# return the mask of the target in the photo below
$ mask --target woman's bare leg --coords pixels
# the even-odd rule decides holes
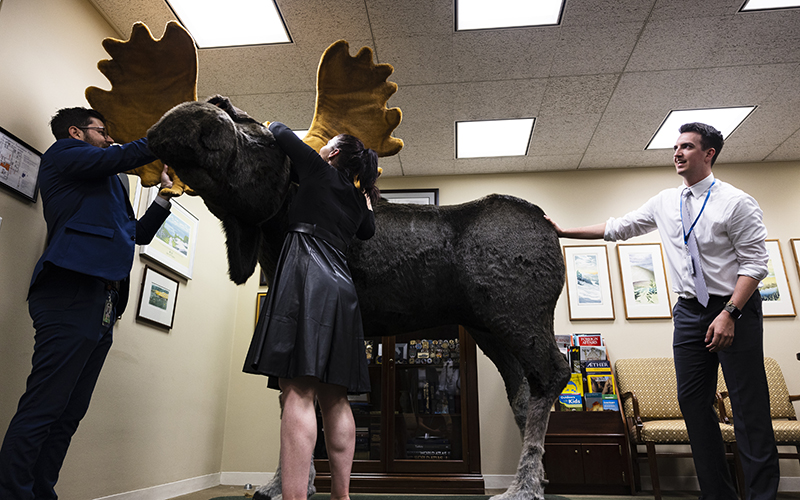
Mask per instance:
[[[283,392],[284,404],[280,435],[281,439],[280,455],[282,474],[282,494],[284,500],[307,500],[307,486],[311,460],[316,442],[316,432],[317,428],[314,402],[317,391],[320,386],[318,379],[311,377],[299,377],[291,379],[280,379],[280,387]]]
[[[355,447],[355,423],[351,408],[347,399],[346,387],[337,385],[320,383],[318,387],[317,398],[322,413],[326,444],[331,471],[331,500],[349,500],[349,487]]]

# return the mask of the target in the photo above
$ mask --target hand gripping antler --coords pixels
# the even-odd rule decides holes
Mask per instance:
[[[368,147],[376,151],[379,156],[390,156],[398,153],[403,146],[403,140],[390,136],[402,120],[402,111],[398,108],[387,109],[386,102],[397,90],[397,84],[385,81],[394,70],[390,64],[373,64],[373,51],[367,47],[361,48],[355,57],[349,56],[349,43],[340,39],[327,49],[320,60],[317,77],[317,93],[315,115],[304,141],[317,151],[336,135],[346,133],[359,138]]]
[[[159,120],[164,113],[182,102],[197,100],[197,55],[193,39],[189,33],[174,20],[167,24],[163,37],[156,41],[145,24],[138,22],[133,25],[129,42],[107,37],[103,42],[103,47],[112,58],[98,62],[98,68],[113,86],[110,92],[96,87],[87,88],[85,94],[90,106],[104,115],[111,136],[120,143],[133,141],[145,136],[149,128]],[[160,160],[127,172],[140,176],[143,186],[149,187],[160,183],[160,176],[163,166]],[[175,185],[168,191],[174,195],[184,193],[195,194],[169,169]]]

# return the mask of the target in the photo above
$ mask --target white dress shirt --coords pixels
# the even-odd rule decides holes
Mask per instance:
[[[748,276],[760,281],[767,276],[769,255],[766,249],[765,239],[767,234],[761,209],[752,197],[727,183],[715,179],[713,174],[690,187],[692,194],[688,199],[692,218],[698,218],[694,230],[703,271],[709,295],[727,296],[732,295],[739,275]],[[681,198],[685,185],[676,188],[666,189],[647,201],[643,206],[621,218],[610,218],[606,224],[604,239],[608,241],[626,240],[658,229],[669,265],[673,291],[683,298],[695,298],[695,285],[687,263],[687,250],[685,246],[680,212]]]

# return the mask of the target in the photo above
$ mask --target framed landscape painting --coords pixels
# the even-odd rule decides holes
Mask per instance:
[[[158,326],[168,329],[172,329],[179,285],[178,281],[161,273],[153,268],[145,265],[143,280],[140,295],[140,299],[137,311],[137,319]]]
[[[196,217],[173,199],[171,211],[169,216],[162,225],[149,245],[140,246],[140,254],[145,256],[161,264],[186,279],[191,279],[196,250],[199,221]],[[151,188],[149,203],[153,200],[158,192],[158,188]]]
[[[759,284],[759,290],[762,300],[763,317],[794,317],[796,313],[790,288],[788,282],[781,249],[777,239],[767,239],[766,244],[770,257],[768,264],[769,274]]]
[[[603,245],[590,245],[588,246],[564,246],[564,253],[567,276],[566,282],[567,286],[570,320],[584,320],[615,319],[610,283],[610,278],[607,247]]]
[[[618,244],[617,249],[623,288],[624,300],[627,319],[647,319],[672,318],[671,307],[661,243],[646,243],[644,244]]]

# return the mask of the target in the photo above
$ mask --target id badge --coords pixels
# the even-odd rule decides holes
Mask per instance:
[[[102,323],[103,327],[108,326],[111,324],[114,304],[112,298],[112,293],[109,292],[104,306],[104,310],[103,314]]]
[[[690,253],[688,245],[685,245],[685,255],[687,268],[691,276],[695,276],[695,269],[694,262]]]

